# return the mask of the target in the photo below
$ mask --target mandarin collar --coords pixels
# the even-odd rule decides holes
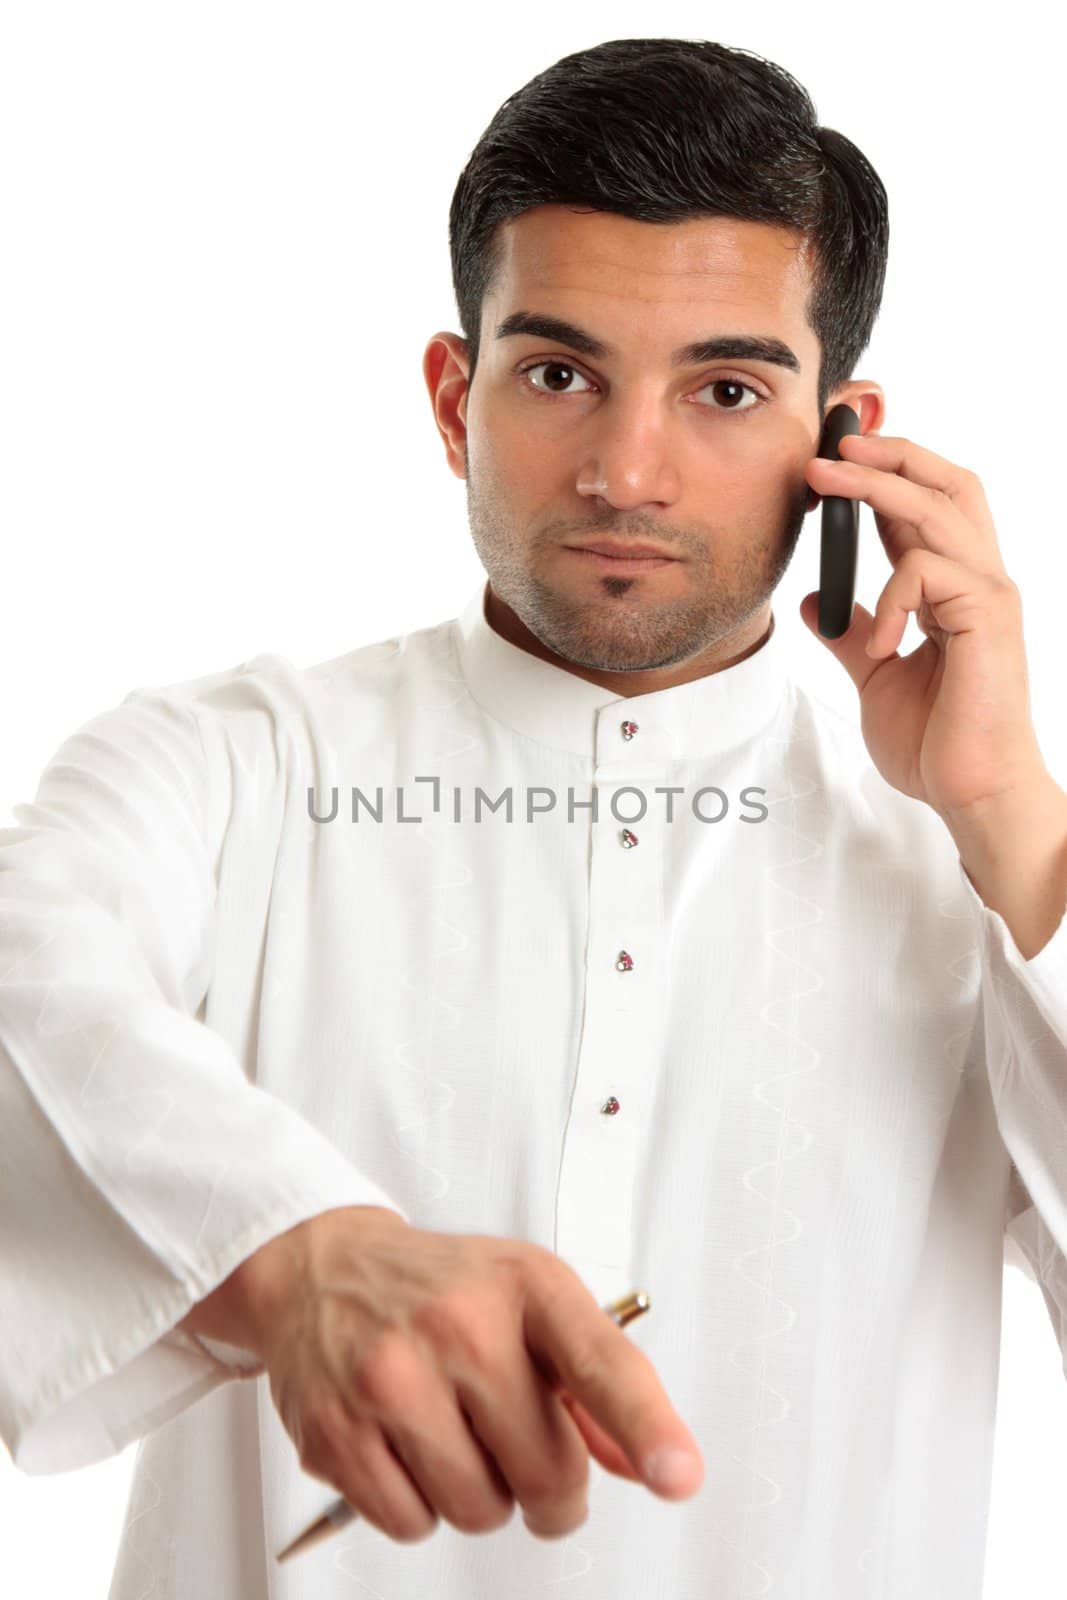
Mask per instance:
[[[487,713],[512,730],[545,745],[592,759],[681,760],[724,752],[764,732],[779,709],[789,682],[782,637],[772,612],[770,635],[759,649],[735,665],[676,686],[628,698],[533,655],[495,632],[484,613],[489,583],[483,579],[453,624],[460,666],[470,694]],[[628,740],[621,731],[625,722],[638,725]]]

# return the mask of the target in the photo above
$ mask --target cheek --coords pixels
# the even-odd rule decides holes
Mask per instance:
[[[722,470],[720,462],[720,471],[706,481],[703,501],[710,524],[724,533],[733,528],[737,551],[748,550],[751,555],[777,550],[786,526],[792,527],[804,509],[808,490],[801,467],[793,476],[780,465],[754,467],[746,472]]]
[[[557,478],[549,458],[522,431],[514,431],[496,422],[492,430],[483,430],[469,440],[468,460],[471,485],[481,504],[495,507],[497,515],[523,517],[535,512],[542,502],[550,506],[558,504],[559,494]]]
[[[573,440],[556,443],[525,428],[508,424],[495,429],[492,447],[495,477],[512,503],[533,509],[543,506],[549,511],[574,502],[577,478],[580,470],[573,448]]]
[[[521,470],[516,464],[520,462],[524,468],[529,462],[551,460],[552,440],[544,438],[544,431],[531,426],[518,408],[504,405],[486,409],[473,423],[469,431],[470,459],[479,461],[487,470],[494,466],[498,476],[511,476]]]
[[[757,524],[772,518],[781,499],[781,488],[774,475],[769,472],[765,463],[754,459],[742,463],[721,453],[716,458],[714,470],[704,475],[703,491],[708,504],[720,506],[727,519],[731,507],[736,519]]]
[[[468,458],[472,475],[487,489],[496,487],[507,480],[513,455],[514,443],[507,430],[494,421],[493,427],[481,426],[474,427],[469,431],[467,440]]]
[[[758,441],[752,436],[745,442],[717,452],[714,479],[716,490],[733,503],[755,513],[773,516],[788,512],[801,500],[806,500],[810,491],[805,478],[808,457],[794,459],[779,448],[769,447],[766,438]]]

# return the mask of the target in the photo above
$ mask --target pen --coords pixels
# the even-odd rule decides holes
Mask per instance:
[[[280,1564],[293,1556],[317,1544],[359,1517],[359,1512],[343,1499],[338,1499],[313,1523],[280,1552],[276,1558]],[[604,1311],[621,1328],[650,1309],[651,1299],[645,1290],[634,1290],[604,1307]]]

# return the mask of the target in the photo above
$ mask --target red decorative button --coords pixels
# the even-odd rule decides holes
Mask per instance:
[[[616,1097],[611,1095],[601,1108],[602,1113],[608,1115],[614,1115],[620,1110],[620,1103]]]
[[[628,971],[634,967],[633,958],[625,950],[620,952],[619,956],[616,962],[616,969],[621,972]]]
[[[632,739],[634,735],[638,730],[638,723],[628,720],[622,722],[621,731],[623,739],[628,741]]]
[[[635,847],[639,841],[637,835],[627,828],[623,828],[620,837],[620,842],[623,848],[629,849]]]

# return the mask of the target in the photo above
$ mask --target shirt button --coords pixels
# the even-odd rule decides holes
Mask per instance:
[[[620,1110],[620,1103],[616,1097],[612,1096],[600,1107],[602,1114],[609,1115],[614,1115]]]
[[[637,835],[627,828],[624,828],[620,835],[620,843],[623,848],[629,849],[635,847],[639,841]]]
[[[621,732],[623,739],[628,741],[632,739],[634,735],[638,730],[638,723],[628,720],[624,720],[621,724]]]
[[[623,972],[631,970],[634,964],[633,959],[624,949],[620,953],[616,963],[616,970]]]

